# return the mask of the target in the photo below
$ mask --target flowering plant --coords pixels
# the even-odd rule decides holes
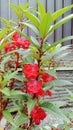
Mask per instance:
[[[0,68],[0,121],[4,115],[5,119],[6,118],[11,125],[10,129],[13,130],[43,130],[41,129],[46,130],[45,126],[40,126],[40,124],[46,117],[48,113],[55,114],[53,115],[57,116],[62,119],[65,123],[69,123],[69,119],[59,108],[59,107],[54,104],[50,102],[45,101],[45,96],[49,96],[51,97],[53,95],[52,90],[56,85],[59,86],[59,84],[63,83],[66,85],[71,83],[69,82],[64,80],[60,82],[61,81],[57,79],[56,72],[56,68],[59,64],[59,60],[58,62],[60,52],[68,48],[70,46],[67,46],[61,47],[60,44],[69,40],[73,39],[73,36],[69,36],[63,39],[57,41],[52,44],[48,44],[48,39],[53,31],[72,18],[73,18],[73,14],[70,15],[62,19],[58,22],[55,24],[53,24],[55,20],[57,20],[60,16],[73,7],[73,5],[64,8],[59,10],[52,14],[48,11],[49,12],[46,12],[44,7],[40,1],[37,1],[38,7],[38,11],[32,9],[28,7],[30,3],[26,3],[26,5],[22,6],[23,5],[18,6],[14,5],[11,4],[11,9],[12,7],[14,11],[17,16],[18,20],[16,20],[16,22],[11,20],[7,21],[6,19],[2,18],[1,19],[4,24],[5,24],[5,28],[0,32],[0,63],[1,61]],[[24,32],[27,27],[34,32],[35,36],[29,36],[24,33]],[[10,100],[12,104],[12,108],[8,108],[7,106],[9,102]],[[19,85],[19,89],[15,87],[16,83],[17,81]],[[55,130],[53,129],[59,130],[59,128],[56,128],[52,126],[51,130]],[[12,115],[14,113],[16,113],[16,118],[14,119]]]

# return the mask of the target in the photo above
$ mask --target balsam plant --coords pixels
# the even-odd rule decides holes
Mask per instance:
[[[23,7],[22,5],[19,6],[11,4],[11,8],[12,8],[17,17],[16,21],[11,19],[9,21],[1,17],[1,21],[4,23],[5,27],[0,32],[0,120],[2,120],[3,116],[7,119],[7,121],[11,124],[9,129],[12,130],[46,130],[46,127],[39,124],[46,118],[49,113],[54,115],[57,116],[62,119],[66,128],[64,126],[64,129],[70,129],[69,122],[70,124],[70,120],[68,117],[67,113],[60,110],[58,106],[53,103],[44,100],[46,95],[48,96],[52,96],[53,94],[52,89],[54,90],[56,86],[66,85],[71,84],[73,84],[68,81],[62,80],[57,79],[56,73],[56,69],[60,64],[60,60],[63,56],[68,54],[68,52],[63,51],[69,48],[69,46],[70,45],[61,47],[61,43],[73,39],[73,36],[69,36],[64,38],[57,41],[52,44],[49,43],[49,38],[54,31],[56,29],[60,27],[60,26],[68,21],[73,18],[73,14],[70,14],[70,15],[63,18],[54,24],[55,20],[56,20],[66,12],[72,8],[73,8],[73,5],[68,6],[57,11],[52,14],[48,11],[49,12],[46,12],[44,7],[41,2],[37,0],[38,7],[38,11],[37,9],[29,8],[30,2],[26,3]],[[31,30],[32,30],[35,36],[29,36],[25,34],[25,29],[28,27],[30,31]],[[51,126],[51,130],[59,130],[63,128],[63,127],[59,126],[56,129],[55,127],[50,125]],[[12,107],[8,108],[7,106],[10,100],[12,103]],[[20,86],[19,85],[19,89],[15,88],[15,84],[17,81]],[[16,118],[13,118],[13,113],[16,113]],[[60,53],[64,53],[61,56]],[[68,126],[67,128],[67,124],[68,122]]]

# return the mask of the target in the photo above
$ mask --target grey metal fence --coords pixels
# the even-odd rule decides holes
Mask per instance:
[[[30,6],[33,6],[35,9],[37,5],[36,4],[36,0],[0,0],[0,17],[2,17],[8,19],[14,18],[15,19],[16,17],[10,8],[9,4],[10,6],[10,2],[11,3],[18,5],[20,4],[24,5],[26,2],[30,1]],[[71,20],[65,24],[63,25],[58,29],[54,31],[54,33],[49,40],[49,42],[53,42],[57,40],[58,39],[60,39],[67,36],[72,35],[73,35],[73,19]],[[73,0],[39,0],[44,4],[46,11],[49,10],[52,12],[53,12],[59,9],[69,5],[73,4]],[[73,13],[73,9],[72,9],[63,15],[61,16],[64,17],[69,14]],[[70,41],[65,44],[73,44],[73,40]],[[30,34],[28,35],[31,35],[31,32],[27,31],[25,32]],[[0,29],[2,26],[2,24],[0,20]]]

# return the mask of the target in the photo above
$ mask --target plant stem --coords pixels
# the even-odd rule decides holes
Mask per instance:
[[[41,37],[41,43],[39,51],[39,55],[38,66],[38,67],[40,71],[41,63],[41,58],[43,54],[42,50],[43,44],[43,39]]]

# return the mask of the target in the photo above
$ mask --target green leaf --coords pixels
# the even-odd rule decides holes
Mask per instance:
[[[42,19],[46,12],[43,4],[38,0],[37,0],[38,6],[38,13],[41,19]]]
[[[2,38],[5,34],[6,36],[6,34],[8,30],[9,29],[5,28],[1,30],[0,33],[0,38]]]
[[[0,90],[4,95],[9,96],[10,96],[10,90],[9,89],[5,87],[6,88],[0,89]]]
[[[16,24],[16,22],[15,22],[10,19],[11,20],[7,20],[1,17],[2,18],[0,18],[4,25],[7,29],[8,30],[14,25],[12,24]]]
[[[70,119],[73,119],[73,110],[70,114],[69,112],[69,115]]]
[[[30,2],[27,2],[23,7],[25,11],[28,7],[29,9]]]
[[[36,16],[29,12],[22,9],[21,9],[23,13],[28,17],[26,18],[29,18],[36,27],[39,28],[40,22],[38,18]]]
[[[8,57],[5,57],[2,61],[0,65],[0,70],[4,71],[4,65],[10,60],[10,56],[6,56]]]
[[[70,90],[66,89],[66,91],[70,94],[68,95],[73,96],[73,94]]]
[[[55,101],[52,103],[59,107],[65,106],[67,103],[66,101]]]
[[[62,43],[73,39],[73,36],[69,36],[67,37],[66,37],[55,42],[54,42],[52,46],[55,46]]]
[[[16,106],[14,107],[8,108],[8,110],[10,113],[19,111],[20,109],[20,108]]]
[[[16,125],[15,124],[12,116],[8,110],[4,110],[3,113],[4,116],[10,124],[12,124],[15,128]]]
[[[20,13],[17,9],[16,6],[13,10],[16,15],[20,20],[22,17]]]
[[[14,75],[17,75],[17,71],[13,72],[9,71],[6,73],[5,72],[4,79],[8,81],[16,76]]]
[[[45,50],[49,48],[50,44],[48,43],[44,43],[42,49],[43,52],[45,52]]]
[[[35,34],[39,36],[40,34],[38,30],[33,24],[29,23],[21,23],[27,26],[31,29],[32,29],[32,30]]]
[[[19,90],[12,90],[11,92],[11,96],[23,95],[25,95],[25,93],[23,93]]]
[[[15,78],[16,79],[19,81],[22,81],[23,83],[24,79],[24,75],[23,74],[21,75],[16,75]]]
[[[69,53],[67,51],[65,54],[65,51],[71,46],[69,45],[61,47],[58,49],[55,47],[55,48],[52,52],[48,52],[48,54],[46,54],[43,58],[43,60],[47,61],[48,59],[49,61],[52,57],[56,59],[57,59],[57,55],[60,59],[60,57],[65,55]],[[51,47],[48,51],[53,47],[51,45]],[[62,56],[61,54],[62,52]],[[48,48],[47,47],[47,49],[48,49]],[[46,59],[47,60],[45,60],[45,59]]]
[[[27,10],[30,3],[31,2],[27,2],[23,7],[22,5],[18,6],[16,5],[11,3],[10,6],[13,10],[17,17],[21,20],[22,18],[21,11],[22,13],[21,8],[25,10]]]
[[[70,5],[58,10],[52,14],[53,21],[54,21],[66,12],[72,8],[73,8],[73,4],[71,5]]]
[[[33,53],[37,52],[37,48],[33,46],[28,47],[30,48]]]
[[[31,41],[34,46],[39,49],[40,47],[40,45],[38,41],[35,37],[31,36]]]
[[[8,80],[9,82],[11,78],[12,80],[16,74],[17,76],[17,71],[13,72],[9,71],[8,72],[4,74],[4,80],[2,82],[2,87],[3,87],[7,84]]]
[[[36,104],[36,100],[34,100],[30,99],[31,100],[28,100],[27,105],[28,111],[29,116],[30,114],[30,113]]]
[[[27,122],[29,118],[27,118],[29,117],[23,114],[22,114],[20,115],[19,115],[15,122],[15,125],[18,127],[23,124]]]
[[[64,129],[64,124],[59,124],[57,127],[61,129]]]
[[[15,31],[14,31],[10,33],[6,36],[6,37],[1,40],[0,45],[0,50],[2,50],[7,44],[11,44],[9,43],[4,42],[9,39]],[[5,33],[6,33],[6,32],[5,31]]]
[[[50,87],[55,86],[53,87],[57,87],[61,86],[62,87],[68,85],[73,85],[73,83],[69,81],[65,80],[61,80],[57,79],[58,80],[51,81],[53,82],[45,83],[44,88],[44,90],[48,90]],[[59,89],[58,87],[57,89]]]
[[[39,54],[35,53],[36,54],[32,53],[28,56],[34,57],[32,58],[38,60],[40,59]]]
[[[70,53],[72,52],[67,52],[65,53],[64,51],[64,54],[58,55],[55,59],[56,61],[60,61],[60,59],[64,58],[66,56]]]
[[[1,17],[0,19],[5,25],[8,24],[8,20],[5,19]]]
[[[57,45],[62,43],[73,39],[73,36],[69,36],[67,37],[66,37],[55,42],[48,47],[45,51],[45,52],[49,50],[53,47],[56,47]]]
[[[41,107],[46,111],[49,113],[53,114],[54,116],[58,117],[64,121],[70,122],[69,121],[69,119],[63,114],[62,110],[60,110],[57,106],[52,103],[49,102],[45,102],[41,104]]]
[[[69,85],[73,85],[73,83],[69,81],[65,80],[58,80],[60,79],[54,81],[57,87],[58,86],[64,86]]]
[[[26,60],[25,63],[26,64],[34,64],[34,60],[32,56],[31,58],[31,55],[29,55]],[[26,79],[27,78],[23,79],[26,80]]]
[[[50,35],[51,33],[52,32],[56,29],[58,28],[63,24],[67,22],[71,19],[73,18],[73,14],[69,14],[71,15],[65,17],[58,22],[50,28],[47,35]]]
[[[44,16],[40,24],[40,27],[39,27],[42,37],[46,37],[45,36],[47,33],[52,23],[52,17],[50,12],[47,12]]]
[[[31,52],[30,49],[28,49],[24,51],[24,50],[25,49],[21,48],[18,50],[16,51],[21,54],[23,57],[27,57]]]
[[[73,101],[73,96],[68,96],[68,100],[69,99]]]
[[[50,69],[46,71],[51,75],[55,77],[57,77],[56,74],[56,70],[54,69]]]

